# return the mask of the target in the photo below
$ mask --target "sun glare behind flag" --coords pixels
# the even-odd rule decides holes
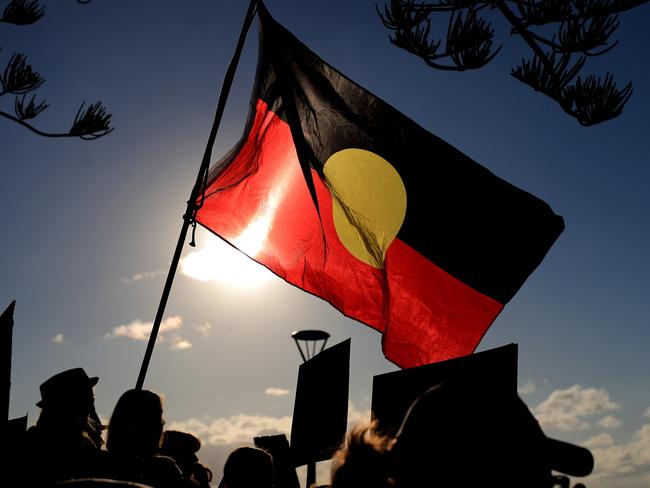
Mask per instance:
[[[290,283],[328,301],[341,312],[381,332],[384,355],[399,366],[411,367],[471,353],[501,310],[538,265],[565,226],[544,201],[509,184],[426,130],[324,62],[274,20],[259,2],[260,48],[257,73],[248,121],[241,141],[211,170],[197,221]]]

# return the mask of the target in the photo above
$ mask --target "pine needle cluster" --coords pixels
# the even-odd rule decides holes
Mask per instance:
[[[440,0],[436,1],[390,0],[378,13],[384,25],[393,32],[389,38],[391,43],[419,57],[430,67],[441,70],[462,71],[482,68],[497,55],[502,46],[495,46],[495,26],[484,14],[495,11],[510,29],[510,34],[521,38],[532,51],[532,56],[512,68],[511,73],[516,79],[557,102],[562,109],[584,126],[591,126],[619,116],[632,94],[631,82],[620,88],[609,71],[603,76],[588,75],[584,77],[579,74],[589,58],[605,54],[615,47],[618,42],[610,40],[620,25],[618,14],[644,4],[649,0]],[[446,38],[434,38],[432,31],[432,16],[438,14],[449,15]]]

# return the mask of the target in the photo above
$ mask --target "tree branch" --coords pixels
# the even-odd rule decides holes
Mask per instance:
[[[540,47],[527,29],[521,25],[520,21],[508,7],[503,0],[495,2],[496,6],[510,23],[517,34],[519,34],[522,38],[529,46],[544,65],[550,74],[550,75],[559,86],[559,78],[555,74],[553,64],[548,58],[545,52]]]
[[[68,133],[51,133],[42,131],[21,119],[3,111],[0,111],[0,116],[8,119],[16,123],[41,136],[46,137],[52,138],[75,137],[79,137]]]
[[[588,4],[584,7],[575,11],[571,9],[572,2],[568,0],[557,0],[564,10],[560,10],[553,15],[548,13],[548,9],[544,14],[547,17],[537,17],[531,16],[531,3],[527,1],[515,0],[504,0],[504,2],[516,4],[522,17],[521,26],[527,28],[530,26],[543,26],[552,23],[586,20],[599,16],[615,14],[623,12],[639,6],[647,2],[649,0],[604,0],[599,3],[595,0],[591,5]],[[541,9],[546,6],[542,3],[532,5]]]
[[[10,120],[41,136],[52,138],[77,137],[86,140],[90,140],[105,136],[113,130],[110,124],[111,114],[107,114],[105,109],[100,102],[90,105],[86,110],[83,103],[76,116],[72,127],[68,133],[54,133],[42,131],[19,117],[13,115],[4,111],[0,111],[0,116]]]
[[[551,40],[546,39],[542,36],[537,34],[533,31],[527,30],[530,36],[539,43],[551,48],[557,53],[580,53],[590,57],[594,57],[599,56],[608,52],[618,45],[618,41],[614,42],[610,45],[597,52],[582,49],[570,50],[563,46]],[[510,34],[515,34],[516,32],[515,28],[513,28]]]
[[[588,58],[601,55],[613,49],[618,42],[610,42],[611,37],[620,25],[617,13],[634,8],[650,0],[434,0],[427,2],[423,0],[391,0],[382,13],[377,7],[377,11],[385,26],[395,32],[389,38],[392,43],[421,58],[427,65],[436,69],[458,71],[481,68],[494,57],[500,48],[493,52],[494,31],[490,22],[479,17],[476,12],[486,7],[496,10],[511,27],[510,35],[518,35],[533,52],[533,59],[525,59],[510,72],[514,77],[557,102],[565,112],[574,117],[583,125],[593,125],[618,116],[632,94],[631,83],[619,90],[610,73],[603,78],[591,75],[583,79],[578,76]],[[444,49],[439,53],[443,40],[430,40],[431,22],[430,15],[439,12],[450,14]],[[533,32],[530,26],[543,26],[554,23],[555,33]],[[449,59],[449,65],[437,64],[442,57]]]

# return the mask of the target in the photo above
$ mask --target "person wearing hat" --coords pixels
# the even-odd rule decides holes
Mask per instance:
[[[383,488],[393,486],[397,488],[442,487],[474,488],[480,486],[506,488],[552,488],[558,480],[553,470],[573,476],[585,476],[591,473],[594,464],[593,457],[587,449],[547,437],[517,392],[517,349],[515,344],[455,359],[375,376],[373,387],[373,416],[378,424],[352,432],[345,447],[334,456],[332,488],[345,488],[363,485],[369,488]],[[382,433],[389,433],[390,437],[382,437]]]
[[[452,381],[441,384],[429,390],[415,401],[404,420],[391,451],[391,461],[394,466],[394,475],[398,486],[457,486],[462,487],[485,486],[541,488],[550,488],[552,484],[551,467],[535,439],[530,437],[532,430],[519,424],[523,417],[522,406],[515,397],[507,398],[500,396],[491,398],[470,396],[464,387]]]
[[[36,405],[42,409],[35,426],[29,427],[25,440],[22,471],[22,477],[27,477],[30,481],[29,485],[46,484],[84,475],[90,474],[101,456],[101,425],[95,411],[93,388],[98,382],[98,377],[89,377],[83,368],[73,368],[54,375],[40,385],[41,399]]]
[[[45,414],[41,411],[41,417],[57,410],[64,410],[71,417],[73,417],[86,424],[83,430],[84,435],[99,448],[103,445],[102,432],[103,427],[95,409],[93,387],[98,383],[99,377],[88,377],[83,368],[74,368],[57,374],[50,378],[40,386],[41,395],[42,399],[35,405],[43,409],[46,405]]]
[[[547,437],[526,405],[516,392],[516,356],[507,347],[427,366],[432,370],[445,371],[438,376],[440,382],[423,393],[412,403],[403,420],[390,454],[394,467],[395,480],[398,486],[456,486],[460,487],[495,486],[502,488],[549,488],[555,485],[554,470],[573,476],[585,476],[591,473],[594,464],[593,457],[587,449]]]

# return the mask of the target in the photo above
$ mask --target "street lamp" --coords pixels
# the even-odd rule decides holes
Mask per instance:
[[[295,341],[302,358],[304,362],[306,362],[324,349],[327,341],[330,336],[330,334],[324,331],[318,330],[303,330],[299,331],[295,331],[291,335]]]

